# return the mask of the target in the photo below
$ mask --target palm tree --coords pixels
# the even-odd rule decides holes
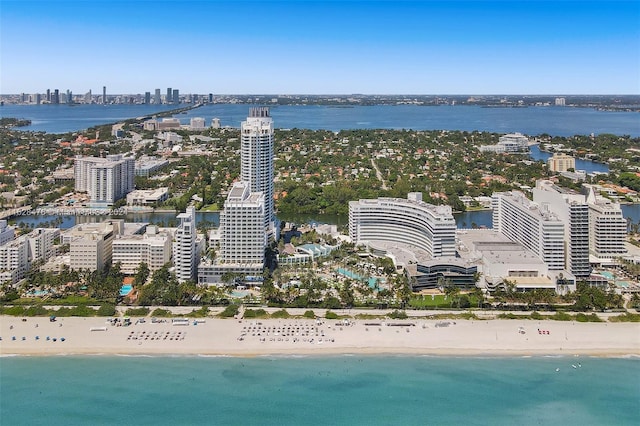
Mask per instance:
[[[448,283],[445,287],[445,294],[450,300],[451,307],[453,307],[454,298],[456,301],[459,307],[459,302],[458,298],[457,298],[460,292],[460,290],[457,286],[453,285],[449,279],[447,279]]]

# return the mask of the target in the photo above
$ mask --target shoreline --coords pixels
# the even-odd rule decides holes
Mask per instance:
[[[263,356],[272,357],[306,356],[315,357],[356,355],[361,356],[534,357],[583,356],[625,358],[640,357],[640,323],[590,323],[520,320],[440,320],[422,319],[387,322],[324,320],[288,319],[240,320],[207,318],[204,322],[189,321],[176,326],[172,321],[152,323],[147,321],[126,326],[114,326],[103,318],[61,318],[51,323],[48,318],[31,318],[27,321],[3,316],[0,325],[0,357],[20,356],[130,356],[173,357],[177,356],[250,358]]]
[[[602,359],[640,359],[640,353],[611,353],[606,350],[601,353],[591,353],[593,352],[563,354],[518,352],[508,353],[465,352],[455,353],[444,350],[436,353],[415,352],[379,352],[375,351],[367,352],[281,353],[257,353],[253,354],[201,353],[186,354],[182,353],[107,353],[103,352],[61,353],[44,354],[40,353],[0,353],[0,359],[7,358],[94,357],[148,358],[228,358],[241,359],[272,358],[283,359],[294,358],[298,359],[303,358],[315,359],[320,358],[363,357],[426,358],[457,358],[464,359],[468,358],[479,359],[510,359],[515,358],[520,359],[533,358],[542,359],[546,358],[551,359],[591,358]]]

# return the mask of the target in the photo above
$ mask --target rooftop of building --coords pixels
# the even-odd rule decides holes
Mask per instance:
[[[162,187],[154,189],[138,189],[130,192],[128,195],[134,197],[155,198],[163,195],[168,192],[169,188],[167,187]]]
[[[537,203],[528,199],[525,194],[519,191],[509,191],[507,192],[501,192],[493,194],[498,195],[504,198],[508,198],[515,204],[522,206],[524,211],[528,212],[529,215],[539,217],[546,221],[560,221],[557,215],[549,210],[547,205],[544,203]]]
[[[381,197],[374,199],[362,199],[355,201],[350,201],[349,205],[380,205],[389,204],[409,206],[413,207],[418,206],[430,212],[435,216],[446,218],[448,215],[453,221],[452,211],[451,207],[446,205],[434,205],[423,201],[413,194],[412,198],[399,198]]]
[[[535,264],[542,264],[543,262],[535,255],[524,248],[520,243],[514,242],[498,232],[492,229],[473,229],[469,230],[458,230],[456,234],[456,239],[458,243],[458,253],[460,257],[472,261],[481,256],[487,261],[492,263]]]

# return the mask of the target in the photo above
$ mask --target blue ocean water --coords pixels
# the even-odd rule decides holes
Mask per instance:
[[[330,106],[271,106],[271,113],[277,128],[325,129],[335,131],[346,129],[402,129],[425,130],[476,130],[506,133],[515,131],[530,135],[546,134],[562,136],[609,133],[623,135],[640,136],[640,120],[637,112],[601,111],[589,108],[551,107],[508,108],[483,108],[479,106],[432,106],[398,105],[357,106],[346,108],[337,108]],[[21,129],[60,133],[80,130],[93,126],[146,115],[163,110],[172,109],[176,105],[80,105],[72,107],[64,105],[5,105],[0,108],[0,116],[32,119],[32,125]],[[208,125],[213,117],[219,118],[222,126],[239,127],[241,122],[246,119],[250,104],[210,104],[176,115],[183,124],[188,124],[191,117],[204,117]]]
[[[140,425],[155,424],[206,425],[579,425],[635,425],[640,417],[640,360],[560,357],[508,358],[464,358],[388,356],[268,357],[243,358],[208,357],[68,357],[6,357],[0,359],[0,422],[4,425]],[[572,368],[579,361],[582,367]]]

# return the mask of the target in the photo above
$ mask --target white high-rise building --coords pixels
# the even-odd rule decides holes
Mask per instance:
[[[125,237],[114,239],[112,243],[112,264],[120,263],[122,272],[126,274],[134,274],[142,262],[146,263],[151,272],[158,270],[171,260],[172,246],[172,239],[170,234],[165,232],[159,232],[156,226],[148,226],[144,235],[132,235]]]
[[[493,228],[514,242],[518,242],[541,258],[548,266],[550,270],[565,270],[565,249],[564,244],[565,226],[563,221],[551,211],[546,203],[539,204],[532,202],[520,191],[494,193],[492,196],[493,216]]]
[[[29,247],[27,239],[23,236],[0,246],[0,284],[8,283],[13,284],[24,278],[29,266]]]
[[[249,184],[251,192],[260,192],[264,193],[265,206],[264,229],[269,234],[269,238],[273,238],[275,234],[274,213],[274,126],[273,121],[269,114],[269,109],[265,107],[250,108],[249,117],[241,125],[241,180]]]
[[[558,187],[553,182],[546,180],[538,180],[533,191],[533,201],[539,204],[545,204],[565,224],[564,231],[564,240],[566,252],[566,269],[577,278],[582,279],[588,278],[591,271],[589,259],[589,209],[584,195]]]
[[[88,193],[92,203],[99,204],[112,204],[116,201],[124,197],[134,189],[135,159],[124,157],[120,154],[115,155],[109,155],[105,158],[76,156],[74,165],[75,183],[75,190]]]
[[[354,244],[369,244],[379,241],[405,243],[425,251],[432,258],[448,256],[455,256],[455,238],[456,226],[450,206],[437,206],[421,201],[421,193],[409,193],[407,199],[390,198],[364,199],[349,202],[349,234]]]
[[[69,243],[70,265],[71,269],[77,270],[100,271],[104,270],[107,265],[111,264],[112,256],[112,242],[115,236],[120,234],[123,225],[120,225],[118,221],[104,221],[106,222],[80,224],[73,227],[66,231],[62,235],[62,244]]]
[[[54,242],[60,235],[60,230],[56,228],[36,228],[30,233],[11,240],[0,246],[0,284],[6,281],[14,283],[25,277],[26,273],[30,269],[33,262],[38,261],[45,262],[55,255]]]
[[[60,229],[56,228],[36,228],[26,236],[29,246],[29,258],[31,262],[38,260],[45,262],[47,261],[56,254],[54,247],[56,241],[60,236]]]
[[[15,238],[15,235],[14,228],[8,225],[6,220],[0,220],[0,245],[3,245],[11,241]]]
[[[246,276],[260,275],[265,265],[265,250],[269,241],[277,238],[274,211],[274,126],[268,108],[250,108],[249,118],[241,123],[241,180],[232,186],[220,216],[220,254],[214,262],[206,261],[198,266],[198,282],[204,284],[219,284],[223,275],[231,273]]]
[[[224,209],[220,216],[221,245],[221,262],[228,264],[246,265],[261,273],[264,263],[264,256],[267,243],[267,235],[264,231],[265,201],[263,193],[259,192],[251,192],[248,182],[237,182],[232,187],[225,202]]]
[[[242,277],[262,275],[265,264],[265,251],[268,241],[268,236],[264,229],[265,199],[261,192],[251,192],[247,182],[236,182],[232,187],[225,202],[224,208],[220,215],[220,225],[219,229],[220,241],[220,254],[213,262],[209,261],[201,263],[198,268],[198,283],[203,284],[221,284],[224,276],[230,274],[236,274]]]
[[[198,255],[196,247],[196,225],[195,208],[192,206],[188,206],[185,213],[181,213],[176,217],[180,222],[173,241],[173,257],[176,277],[181,282],[192,280],[196,280]]]
[[[619,204],[611,201],[603,197],[597,196],[593,187],[590,187],[587,202],[589,206],[589,231],[590,253],[598,259],[614,259],[627,253],[625,245],[627,233],[627,222],[623,215]]]

